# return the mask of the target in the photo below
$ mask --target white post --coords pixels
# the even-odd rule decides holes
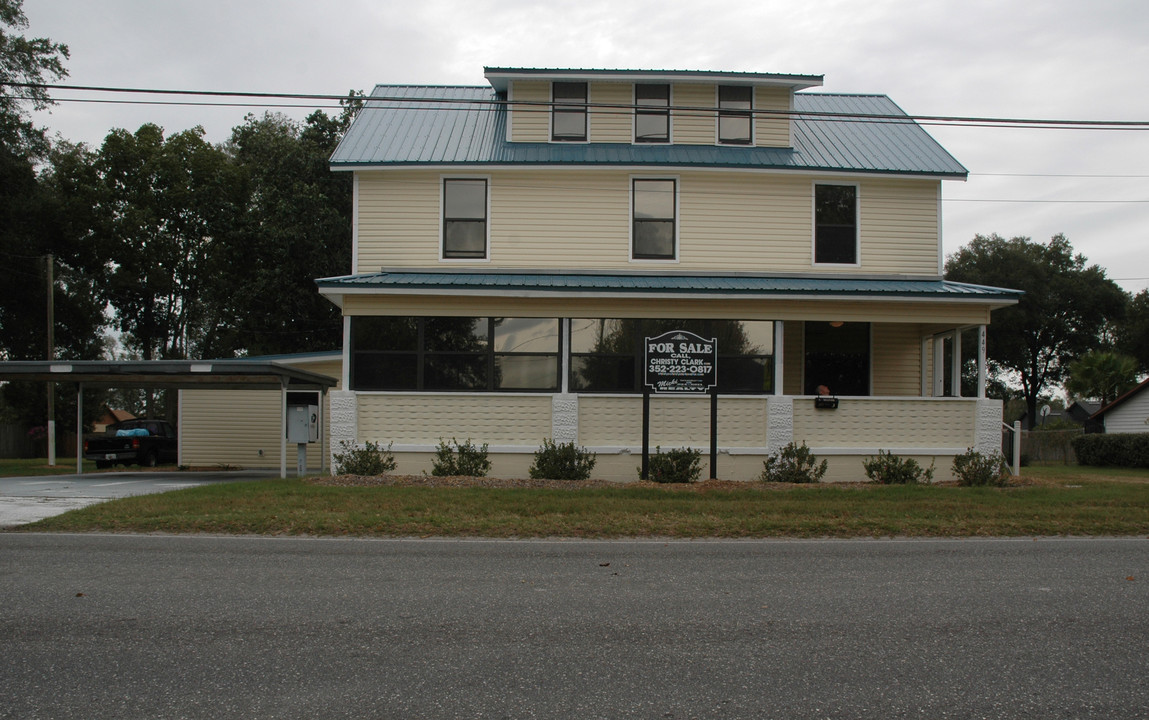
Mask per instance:
[[[286,464],[287,432],[287,382],[286,378],[281,378],[281,417],[280,430],[281,442],[280,465],[280,475],[281,479],[287,478]]]
[[[1020,475],[1021,443],[1022,437],[1022,429],[1020,421],[1015,421],[1013,426],[1014,436],[1012,465],[1013,471],[1013,476],[1016,477]]]
[[[986,398],[987,382],[987,329],[985,325],[978,326],[978,398]]]
[[[783,395],[784,372],[783,370],[784,362],[784,321],[774,321],[774,395]]]
[[[933,397],[941,397],[945,395],[944,381],[945,377],[944,366],[944,351],[945,335],[935,335],[933,338]]]
[[[83,404],[82,397],[83,387],[82,383],[77,383],[77,475],[82,474],[83,446],[82,436],[83,434]]]
[[[952,392],[952,397],[961,397],[961,383],[962,353],[961,330],[956,328],[952,333],[953,341],[952,354],[951,358]]]

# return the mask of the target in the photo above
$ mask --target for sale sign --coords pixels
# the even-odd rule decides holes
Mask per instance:
[[[656,337],[645,337],[645,383],[654,393],[706,393],[717,384],[717,350],[716,339],[706,339],[688,331],[677,330],[665,333]]]

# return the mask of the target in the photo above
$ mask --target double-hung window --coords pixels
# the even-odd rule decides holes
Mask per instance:
[[[745,86],[718,86],[718,143],[723,144],[750,144],[752,140],[752,104],[753,88]]]
[[[857,220],[857,187],[853,185],[824,185],[820,184],[815,186],[815,196],[814,219],[815,226],[814,249],[814,264],[842,264],[853,265],[858,263]]]
[[[677,206],[676,189],[677,181],[673,179],[632,179],[632,259],[672,260],[676,259],[677,229],[676,212]]]
[[[635,88],[635,143],[669,143],[670,112],[669,114],[670,88],[668,84],[637,84]]]
[[[587,141],[587,115],[588,87],[586,82],[553,82],[552,87],[552,141]]]
[[[442,217],[442,255],[444,259],[485,259],[487,255],[487,242],[488,232],[487,211],[488,207],[487,196],[488,184],[486,179],[464,178],[448,178],[443,180]]]

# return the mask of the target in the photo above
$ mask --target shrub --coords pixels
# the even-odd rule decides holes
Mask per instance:
[[[469,440],[461,444],[453,438],[450,445],[441,438],[435,453],[431,475],[439,477],[459,476],[484,477],[489,472],[491,465],[488,455],[488,444],[484,443],[481,447],[477,447]]]
[[[534,461],[528,471],[530,477],[536,479],[573,480],[588,480],[596,463],[596,455],[577,445],[573,442],[563,443],[556,443],[551,439],[544,439],[543,443],[534,455]]]
[[[384,450],[379,443],[366,442],[362,448],[348,441],[339,441],[341,452],[334,453],[335,472],[339,475],[377,476],[392,472],[396,467],[396,462],[391,450],[392,442]]]
[[[1079,464],[1095,466],[1149,467],[1149,433],[1123,433],[1109,434],[1085,434],[1074,439],[1072,445]]]
[[[698,480],[701,473],[701,450],[685,448],[669,450],[663,454],[660,446],[656,446],[655,453],[648,457],[649,469],[648,480],[660,483],[690,483]]]
[[[819,482],[827,471],[828,463],[825,459],[818,463],[816,458],[803,441],[801,445],[791,442],[764,460],[764,469],[759,479],[765,482],[809,483]]]
[[[1005,485],[1010,475],[1007,463],[1003,455],[996,451],[986,455],[969,448],[965,453],[955,456],[953,461],[952,470],[961,486],[984,486],[988,485],[999,486]]]
[[[879,450],[877,458],[868,457],[863,460],[863,467],[868,478],[881,484],[909,484],[928,483],[932,481],[934,473],[934,463],[927,469],[922,468],[917,461],[911,458],[903,458],[892,453]]]

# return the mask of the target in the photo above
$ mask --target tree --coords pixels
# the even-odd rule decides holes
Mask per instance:
[[[946,260],[945,275],[948,280],[1017,289],[1025,292],[1018,304],[995,311],[988,329],[988,356],[993,373],[1013,373],[1020,383],[1030,419],[1036,417],[1038,398],[1044,389],[1063,381],[1070,363],[1099,344],[1100,329],[1123,316],[1126,298],[1124,292],[1096,265],[1087,266],[1085,257],[1075,253],[1065,235],[1056,235],[1046,244],[1034,242],[1025,236],[1007,240],[995,234],[990,236],[979,235]]]
[[[1078,397],[1098,400],[1104,404],[1111,402],[1137,384],[1138,363],[1136,359],[1118,353],[1094,350],[1087,353],[1069,365],[1069,378],[1065,385],[1067,392]]]
[[[63,62],[69,55],[68,46],[42,38],[28,38],[12,32],[28,28],[28,21],[22,10],[23,0],[0,0],[0,143],[18,156],[43,157],[48,146],[42,130],[35,128],[28,118],[21,104],[26,103],[38,111],[52,104],[44,84],[51,79],[61,79],[68,74]]]
[[[1143,373],[1149,373],[1149,290],[1143,290],[1130,299],[1124,321],[1118,324],[1116,345],[1119,351],[1136,359],[1139,371]]]

